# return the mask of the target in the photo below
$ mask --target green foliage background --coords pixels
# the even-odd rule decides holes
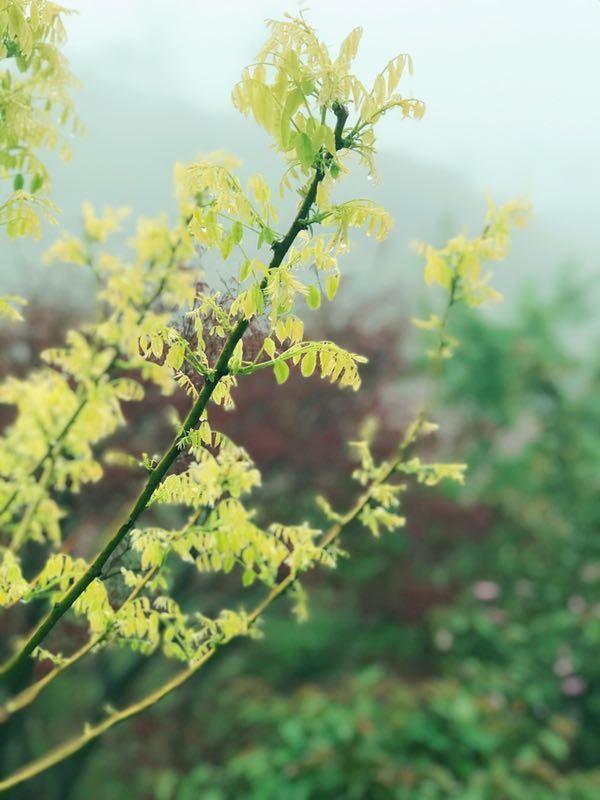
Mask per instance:
[[[158,800],[249,798],[592,799],[600,794],[600,363],[594,350],[572,340],[575,322],[591,315],[590,290],[565,281],[550,297],[527,293],[511,316],[500,319],[464,315],[453,322],[452,335],[467,345],[445,371],[436,414],[445,417],[444,434],[426,452],[470,463],[469,483],[433,494],[413,487],[406,500],[407,531],[386,538],[373,549],[362,530],[347,537],[350,556],[332,578],[311,575],[309,621],[291,627],[284,607],[270,616],[263,641],[236,643],[232,655],[204,673],[180,695],[93,745],[13,796],[29,798],[148,797]],[[344,499],[350,489],[337,479],[345,464],[328,462],[368,409],[376,410],[381,428],[374,441],[381,455],[405,422],[400,409],[414,405],[426,366],[412,356],[412,342],[398,335],[405,327],[396,307],[388,313],[395,323],[388,329],[345,328],[342,339],[361,342],[356,352],[372,351],[371,365],[365,371],[366,401],[344,407],[350,412],[342,424],[327,388],[317,381],[290,382],[273,401],[272,377],[255,380],[248,408],[242,410],[243,430],[229,430],[256,458],[267,479],[258,499],[258,515],[314,521],[308,499],[316,485]],[[9,765],[44,751],[67,724],[62,720],[65,706],[77,717],[106,697],[117,705],[155,683],[165,666],[136,659],[126,650],[109,660],[102,653],[91,667],[76,668],[35,709],[10,722],[1,752]],[[3,210],[17,204],[26,224],[8,229],[12,235],[37,234],[39,224],[34,195],[48,184],[44,168],[31,152],[25,161],[5,157],[3,179],[13,179],[15,169],[32,175],[29,194],[18,171]],[[19,58],[34,77],[42,62],[29,63],[28,29],[17,14],[8,18],[10,44],[4,55]],[[30,309],[26,336],[51,344],[43,307]],[[72,84],[65,65],[52,48],[49,60],[68,114],[67,88]],[[55,145],[54,122],[45,118],[30,146]],[[448,286],[445,267],[427,252],[427,279]],[[122,475],[107,469],[109,480],[92,498],[100,507],[113,501],[110,479],[123,482]],[[41,39],[63,40],[53,16],[35,27]],[[256,408],[282,425],[270,438],[262,435]],[[227,583],[210,585],[212,605],[217,609],[233,588]],[[297,141],[299,166],[310,169],[316,154]],[[11,329],[3,330],[2,356],[19,340]],[[182,572],[176,583],[185,604],[193,599]],[[339,323],[323,317],[323,336],[337,336]],[[83,507],[71,503],[75,533],[83,520]],[[394,354],[393,369],[377,361],[377,353]],[[14,88],[7,78],[2,103],[7,107]],[[152,411],[163,410],[155,396],[145,401]],[[381,232],[389,225],[385,216],[373,217]],[[478,303],[477,292],[490,292],[482,284],[466,299]],[[315,286],[309,307],[319,306],[320,295]],[[241,89],[236,101],[243,111],[248,101]],[[19,317],[6,297],[5,315]],[[236,424],[225,415],[220,421],[224,430]],[[325,293],[335,295],[337,278]]]
[[[586,315],[586,291],[566,282],[548,299],[525,295],[511,316],[501,321],[469,317],[457,320],[453,334],[479,345],[450,362],[439,403],[447,408],[448,440],[435,443],[436,452],[450,450],[471,463],[468,483],[450,495],[410,494],[407,533],[386,538],[374,549],[359,530],[347,542],[352,557],[343,561],[335,575],[313,580],[310,591],[310,624],[290,625],[285,607],[271,614],[263,641],[243,643],[178,697],[54,771],[57,791],[40,781],[33,785],[42,797],[151,797],[160,800],[248,798],[465,798],[475,800],[530,797],[592,800],[597,796],[600,707],[597,654],[600,635],[598,607],[598,465],[600,450],[597,355],[588,349],[581,357],[566,334]],[[47,697],[37,719],[52,718],[75,695],[84,706],[107,688],[114,702],[153,683],[152,670],[140,670],[123,655],[120,663],[103,672],[79,670]],[[293,450],[282,459],[264,454],[266,469],[265,503],[273,502],[272,483],[290,485],[303,506]],[[421,367],[409,360],[395,389],[406,401]],[[25,723],[28,735],[42,747],[45,731],[32,720]],[[374,402],[388,378],[380,373],[372,384],[365,383]],[[327,482],[327,468],[314,468],[313,478]],[[411,348],[398,341],[399,359]],[[311,392],[325,392],[317,382]]]

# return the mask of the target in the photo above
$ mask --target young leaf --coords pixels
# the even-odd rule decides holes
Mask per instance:
[[[231,239],[234,244],[238,244],[242,240],[243,234],[243,227],[240,221],[236,220],[233,224],[231,228]]]
[[[269,358],[273,358],[275,354],[276,349],[274,341],[268,336],[263,343],[263,347]]]
[[[283,360],[279,360],[274,364],[273,369],[276,379],[278,384],[283,384],[287,379],[289,375],[290,370],[288,364]]]
[[[171,346],[165,361],[166,365],[176,370],[180,369],[183,363],[185,352],[185,346],[183,342],[178,341]]]
[[[240,282],[244,282],[248,278],[252,271],[252,262],[247,258],[243,263],[240,269],[239,276]]]
[[[315,369],[316,363],[316,350],[311,348],[305,355],[302,361],[301,368],[301,373],[304,377],[308,377],[312,375]]]
[[[319,289],[313,285],[309,285],[306,300],[309,307],[314,310],[319,308],[321,304],[321,297]]]
[[[329,300],[332,301],[337,293],[338,288],[340,279],[339,274],[333,274],[328,277],[326,283],[326,293]]]
[[[296,136],[295,144],[297,156],[302,166],[308,169],[311,167],[313,159],[313,149],[310,137],[305,133],[301,133]]]

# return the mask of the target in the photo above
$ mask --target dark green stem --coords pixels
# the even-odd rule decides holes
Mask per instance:
[[[19,651],[3,665],[0,671],[0,678],[7,682],[16,675],[36,648],[95,579],[100,577],[103,567],[121,542],[134,527],[139,517],[147,507],[156,489],[160,484],[181,452],[181,443],[198,423],[215,389],[222,378],[228,374],[228,365],[235,348],[249,327],[249,320],[243,319],[238,322],[226,341],[217,361],[212,375],[206,378],[204,386],[189,413],[181,429],[160,461],[150,474],[145,486],[135,502],[127,518],[96,557],[82,576],[52,608]],[[279,268],[296,237],[306,226],[305,221],[315,201],[318,186],[325,176],[324,167],[318,166],[294,220],[285,236],[272,245],[273,254],[268,270]],[[342,106],[336,106],[334,110],[337,120],[335,132],[337,146],[343,147],[343,127],[349,112]],[[327,165],[333,158],[333,154],[326,154],[324,161]],[[266,289],[267,281],[266,276],[261,283],[261,290]]]

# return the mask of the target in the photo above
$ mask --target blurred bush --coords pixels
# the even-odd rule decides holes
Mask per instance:
[[[525,299],[514,325],[486,326],[468,321],[460,335],[475,338],[479,344],[448,374],[448,398],[469,397],[461,412],[471,423],[466,433],[473,476],[470,487],[490,505],[494,522],[489,535],[477,550],[459,549],[449,566],[465,588],[452,606],[435,614],[435,637],[445,653],[441,666],[476,691],[484,687],[496,694],[500,702],[519,702],[541,725],[554,714],[566,715],[578,730],[571,759],[580,766],[596,765],[600,748],[600,666],[597,656],[600,649],[600,408],[600,361],[597,351],[581,345],[586,331],[578,338],[579,352],[573,349],[573,319],[591,319],[581,292],[567,285],[546,305],[531,297]]]
[[[333,798],[432,800],[454,797],[464,800],[521,800],[525,795],[533,800],[591,800],[595,798],[600,772],[560,774],[563,763],[569,755],[573,725],[563,717],[550,718],[542,726],[529,717],[517,703],[499,709],[492,695],[476,695],[454,679],[411,685],[396,678],[384,678],[381,670],[373,669],[330,688],[303,687],[291,696],[273,694],[264,684],[241,682],[224,694],[216,712],[229,721],[236,734],[233,747],[231,735],[223,735],[216,744],[221,755],[220,765],[201,764],[175,783],[168,795],[178,800],[248,798],[254,800]],[[160,779],[168,791],[169,772]]]
[[[600,504],[600,359],[574,324],[587,317],[586,291],[565,283],[548,300],[526,295],[511,319],[457,318],[454,332],[466,345],[448,366],[439,402],[452,441],[435,440],[432,446],[470,464],[467,486],[450,494],[412,491],[405,496],[407,528],[373,548],[357,530],[343,544],[353,555],[325,580],[313,575],[308,582],[312,625],[290,627],[287,608],[276,609],[267,622],[265,640],[237,648],[163,712],[161,707],[55,772],[56,784],[35,784],[38,798],[155,798],[161,800],[248,798],[366,798],[501,800],[513,798],[587,800],[600,796],[600,706],[598,653],[600,641]],[[362,395],[342,395],[318,380],[288,381],[274,397],[270,375],[253,375],[239,415],[223,415],[217,425],[245,445],[263,470],[265,485],[256,498],[259,514],[299,521],[317,513],[307,502],[315,487],[342,503],[352,487],[338,480],[350,467],[343,445],[373,408],[383,421],[374,448],[382,455],[419,401],[422,390],[421,365],[412,362],[403,319],[371,331],[354,324],[334,333],[343,346],[370,357]],[[47,694],[37,717],[24,719],[24,730],[37,748],[46,736],[38,721],[76,692],[83,701],[105,690],[117,704],[154,678],[144,664],[123,653],[123,662],[112,672],[103,661],[93,662]],[[128,473],[109,467],[108,496],[94,496],[99,518],[130,492]],[[136,440],[144,449],[146,415],[142,406],[135,424]],[[1,352],[26,353],[23,343],[5,341]],[[377,357],[381,350],[398,354],[392,366]],[[217,604],[222,586],[210,584],[207,590]],[[323,335],[331,335],[332,320],[322,320]],[[154,413],[164,400],[149,393]],[[294,492],[293,508],[277,500]],[[75,526],[70,535],[74,541],[87,534]]]

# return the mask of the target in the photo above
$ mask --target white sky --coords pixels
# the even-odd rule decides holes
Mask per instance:
[[[531,197],[538,212],[586,239],[598,228],[598,189],[600,185],[600,0],[359,0],[316,0],[307,6],[310,20],[329,43],[336,45],[350,28],[360,24],[366,29],[357,65],[361,75],[374,76],[385,59],[401,51],[413,54],[416,74],[403,88],[426,101],[428,112],[421,124],[401,127],[384,125],[379,146],[413,154],[421,161],[442,165],[465,175],[481,190],[491,189],[503,196],[525,193]],[[87,75],[100,72],[104,81],[159,99],[167,93],[205,112],[230,110],[230,91],[244,65],[253,58],[264,36],[264,19],[298,9],[298,3],[257,0],[73,0],[79,16],[69,21],[69,54],[75,71],[85,83]],[[593,244],[600,245],[600,233]]]

